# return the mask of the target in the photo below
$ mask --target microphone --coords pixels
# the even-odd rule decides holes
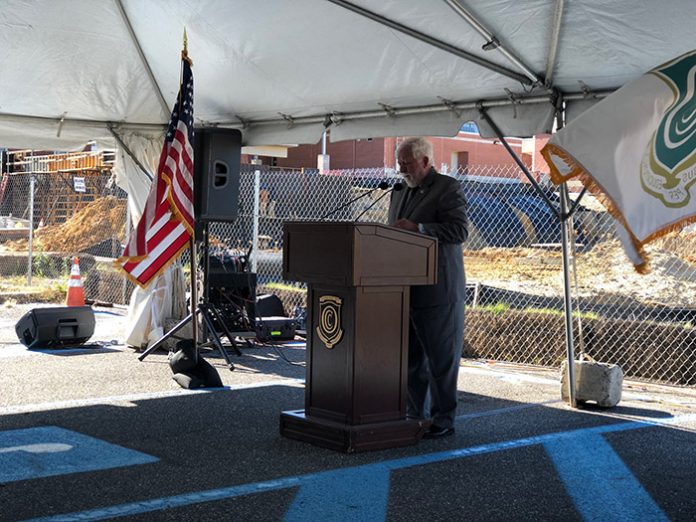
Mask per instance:
[[[330,211],[319,218],[321,220],[323,220],[349,205],[357,201],[362,198],[367,196],[371,194],[377,190],[384,190],[390,187],[389,182],[383,181],[378,184],[378,186],[368,191],[363,193],[340,206]]]
[[[381,200],[389,194],[394,191],[398,191],[403,190],[404,186],[401,182],[397,182],[392,186],[390,190],[388,190],[365,209],[352,221],[357,222],[361,217]]]

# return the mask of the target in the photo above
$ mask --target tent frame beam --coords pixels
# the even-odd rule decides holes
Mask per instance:
[[[546,85],[550,87],[553,83],[553,77],[556,64],[557,53],[560,37],[562,17],[564,9],[564,0],[556,0],[555,4],[552,28],[549,44],[549,49],[547,57],[545,77]]]
[[[169,115],[170,109],[155,78],[154,74],[144,53],[123,5],[122,0],[114,0],[122,17],[132,42],[134,45],[145,69],[160,103],[162,109],[165,116]]]
[[[468,23],[484,38],[485,42],[482,48],[484,51],[491,50],[497,50],[516,66],[536,85],[545,85],[545,82],[529,67],[511,51],[506,48],[493,33],[486,28],[472,13],[463,6],[460,0],[444,0],[454,11]]]
[[[539,184],[538,182],[529,171],[522,161],[509,144],[500,129],[491,118],[484,107],[480,107],[479,112],[482,117],[495,133],[497,138],[522,171],[525,176],[545,202],[557,218],[561,221],[562,215]]]
[[[387,115],[383,109],[342,113],[337,112],[292,118],[293,125],[318,123],[338,125],[344,121],[391,117],[419,114],[429,114],[482,108],[505,107],[517,105],[542,104],[552,102],[553,94],[540,95],[515,97],[514,101],[508,97],[474,101],[461,101],[446,105],[441,102],[437,104],[396,108],[392,108],[391,116]],[[166,128],[166,124],[117,122],[102,120],[90,120],[78,118],[33,116],[5,113],[0,112],[0,121],[20,123],[53,124],[58,125],[62,123],[64,131],[66,126],[73,125],[83,128],[107,129],[111,126],[120,130],[160,130]],[[257,125],[288,124],[287,118],[271,118],[255,120],[208,122],[203,127],[224,127],[245,129]],[[596,99],[610,95],[611,90],[598,91],[563,94],[564,100],[578,100],[590,98]]]
[[[426,43],[490,70],[502,75],[518,81],[524,85],[531,85],[533,82],[526,76],[477,56],[457,47],[380,15],[345,0],[328,0],[328,1],[362,16]]]
[[[140,169],[151,182],[153,181],[153,177],[144,166],[141,162],[132,152],[129,148],[123,141],[119,135],[114,129],[113,126],[109,125],[108,128],[111,134],[118,144],[126,153]]]

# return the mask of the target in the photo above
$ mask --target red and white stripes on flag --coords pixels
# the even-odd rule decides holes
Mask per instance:
[[[136,285],[145,287],[174,261],[188,246],[194,227],[193,177],[194,173],[193,154],[194,129],[193,120],[193,78],[189,59],[185,55],[182,60],[182,82],[177,101],[174,107],[160,157],[156,176],[150,189],[143,214],[128,242],[123,254],[116,263]]]

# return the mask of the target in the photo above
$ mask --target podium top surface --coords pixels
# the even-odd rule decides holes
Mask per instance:
[[[284,223],[283,277],[288,280],[344,286],[426,285],[435,283],[437,272],[437,239],[377,223],[289,221]]]

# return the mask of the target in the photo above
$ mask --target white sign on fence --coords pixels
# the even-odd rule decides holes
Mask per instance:
[[[73,177],[73,181],[74,187],[75,192],[78,192],[85,193],[86,191],[85,177]]]

